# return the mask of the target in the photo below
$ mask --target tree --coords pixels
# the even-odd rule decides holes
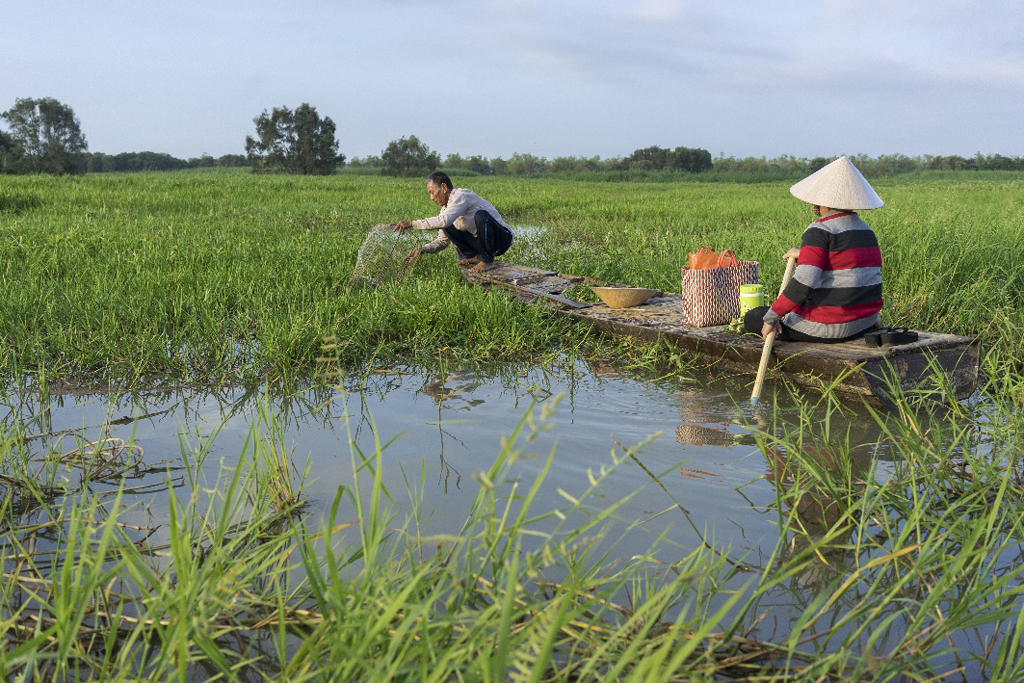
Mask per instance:
[[[465,169],[467,166],[465,161],[460,154],[456,153],[452,154],[449,154],[445,157],[443,165],[446,170],[451,169]]]
[[[977,165],[974,159],[969,160],[956,154],[949,156],[926,156],[926,162],[925,166],[926,170],[977,170]]]
[[[627,159],[630,169],[649,170],[661,170],[665,168],[669,165],[670,150],[656,146],[651,146],[651,147],[635,150]]]
[[[487,159],[480,155],[474,155],[465,160],[467,164],[468,169],[483,175],[490,175],[494,173],[493,169]]]
[[[9,134],[0,130],[0,173],[9,173],[14,172],[17,163],[23,154]]]
[[[390,142],[381,155],[384,166],[383,173],[387,175],[413,177],[427,175],[438,168],[440,164],[440,157],[438,153],[433,152],[414,135],[408,136],[410,137]]]
[[[216,167],[246,167],[250,165],[248,160],[244,155],[236,154],[226,154],[216,159]]]
[[[333,173],[336,167],[344,164],[345,156],[337,153],[339,145],[335,136],[336,126],[328,116],[321,120],[314,107],[304,103],[294,111],[294,128],[296,139],[296,165],[300,173],[318,175]]]
[[[363,169],[379,169],[383,167],[383,162],[380,157],[373,155],[369,155],[363,158],[355,157],[349,162],[351,167]]]
[[[335,137],[335,123],[328,117],[320,118],[313,106],[303,103],[293,112],[286,107],[274,108],[269,115],[266,110],[255,119],[257,139],[247,135],[245,146],[248,159],[255,173],[269,171],[316,175],[328,175],[345,162],[345,156],[338,153],[339,144]]]
[[[195,158],[191,158],[186,161],[186,167],[191,168],[213,168],[216,164],[216,160],[211,155],[204,153],[201,157]]]
[[[546,158],[536,156],[526,153],[524,154],[516,153],[507,161],[507,173],[517,175],[536,174],[543,173],[547,167],[547,162]]]
[[[861,160],[861,164],[857,166],[861,172],[869,176],[891,176],[915,171],[919,169],[919,164],[916,160],[899,153],[891,155],[880,155],[876,160]]]
[[[691,173],[698,173],[711,170],[713,166],[713,162],[710,152],[704,149],[696,148],[677,147],[671,154],[671,166],[676,169],[685,171]]]
[[[71,107],[53,98],[19,98],[12,108],[0,115],[10,124],[9,138],[14,144],[14,148],[20,151],[21,159],[26,170],[38,173],[49,173],[58,175],[83,172],[85,167],[87,143],[81,131],[80,124]]]

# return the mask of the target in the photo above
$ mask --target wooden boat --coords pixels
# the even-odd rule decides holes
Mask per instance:
[[[870,348],[861,340],[835,344],[821,344],[781,341],[775,343],[770,367],[780,368],[786,377],[802,385],[820,388],[832,387],[846,397],[861,397],[870,403],[888,404],[892,386],[898,385],[903,391],[934,391],[940,383],[945,385],[944,391],[935,394],[963,399],[975,392],[979,375],[980,345],[979,339],[949,334],[919,331],[917,342],[896,346]],[[679,294],[659,292],[642,304],[628,308],[612,309],[602,303],[589,303],[573,299],[574,292],[586,291],[591,286],[622,286],[585,277],[569,275],[496,261],[496,267],[483,273],[473,273],[463,268],[464,277],[473,284],[500,287],[515,292],[522,300],[547,304],[555,311],[608,333],[630,336],[643,341],[667,340],[679,348],[721,364],[731,370],[754,373],[759,365],[763,344],[759,336],[733,333],[727,326],[697,328],[683,323]]]

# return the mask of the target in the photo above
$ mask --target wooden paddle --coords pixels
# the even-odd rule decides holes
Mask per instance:
[[[751,402],[759,402],[767,367],[767,365],[776,336],[776,330],[774,327],[765,339],[758,370],[751,398]],[[791,277],[797,262],[797,257],[789,257],[787,260],[787,265],[779,292],[780,296],[788,283]]]

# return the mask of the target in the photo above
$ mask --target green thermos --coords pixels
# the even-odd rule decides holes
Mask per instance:
[[[740,313],[741,317],[750,310],[757,307],[765,305],[763,286],[760,284],[745,284],[740,286]]]

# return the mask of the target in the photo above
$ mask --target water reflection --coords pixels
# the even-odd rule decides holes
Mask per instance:
[[[752,497],[752,505],[764,510],[766,519],[776,516],[788,531],[787,542],[778,558],[779,564],[803,563],[803,568],[793,574],[800,587],[812,588],[822,586],[849,571],[856,563],[856,553],[845,543],[854,531],[852,510],[867,481],[873,476],[884,481],[885,471],[872,472],[884,450],[885,439],[882,429],[870,415],[853,410],[838,414],[831,410],[821,410],[809,420],[792,406],[776,406],[772,414],[728,403],[728,396],[691,388],[679,392],[681,424],[675,430],[676,441],[685,446],[718,449],[745,448],[748,453],[756,452],[763,469],[762,476],[741,488]],[[798,436],[803,442],[795,448],[774,441],[778,432]],[[696,478],[718,476],[712,473],[681,467],[680,475]],[[775,499],[765,502],[762,495],[771,493]],[[763,483],[771,484],[772,490],[764,489]],[[744,416],[736,420],[737,410]]]
[[[459,437],[444,427],[443,409],[452,409],[466,411],[484,403],[483,399],[467,398],[467,394],[479,386],[480,382],[467,373],[447,372],[441,372],[434,374],[428,374],[419,392],[433,399],[437,405],[437,423],[439,450],[439,461],[438,484],[444,494],[448,494],[450,485],[457,489],[461,489],[462,473],[445,459],[444,447],[446,437],[464,447],[465,443],[460,441]]]
[[[437,404],[440,412],[441,407],[468,410],[483,403],[483,399],[472,399],[466,397],[480,384],[479,380],[474,380],[471,375],[452,372],[448,373],[439,373],[427,376],[426,380],[419,391],[433,399]]]
[[[841,575],[855,565],[856,554],[847,542],[855,530],[851,512],[868,479],[872,464],[871,447],[866,445],[845,452],[836,446],[806,445],[798,452],[788,453],[782,448],[765,447],[764,451],[768,466],[765,479],[775,485],[779,499],[788,511],[789,543],[779,559],[784,562],[806,555],[806,567],[795,576],[801,584],[808,586],[823,585]],[[827,538],[829,543],[821,543]]]

